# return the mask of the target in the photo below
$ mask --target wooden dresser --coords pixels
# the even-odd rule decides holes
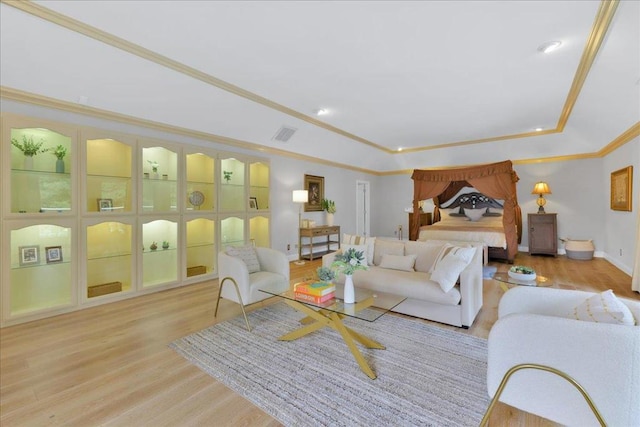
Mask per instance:
[[[540,254],[557,255],[557,214],[553,213],[549,213],[541,214],[536,213],[532,214],[528,214],[528,232],[529,254]]]
[[[340,226],[319,226],[308,228],[299,228],[299,241],[298,245],[299,259],[305,259],[312,260],[334,251],[340,248]]]

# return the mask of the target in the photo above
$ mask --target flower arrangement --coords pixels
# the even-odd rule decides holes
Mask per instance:
[[[163,241],[162,244],[162,248],[164,249],[168,249],[170,245],[168,241]]]
[[[366,264],[365,256],[363,251],[356,251],[355,248],[350,248],[344,252],[336,255],[332,264],[332,269],[337,272],[341,272],[347,275],[353,275],[356,270],[367,270],[368,268]]]
[[[223,171],[224,178],[227,182],[228,183],[231,179],[231,175],[234,173],[231,171]]]
[[[321,204],[322,209],[328,213],[332,214],[336,213],[336,209],[335,202],[331,200],[326,199],[322,199]]]
[[[155,161],[149,160],[146,161],[151,165],[152,169],[152,172],[157,173],[158,171],[159,163]]]
[[[316,270],[319,280],[320,280],[324,282],[331,282],[335,277],[335,272],[329,268],[327,267],[320,267]]]
[[[47,150],[57,157],[57,159],[62,160],[66,156],[67,150],[63,145],[58,145],[54,148],[50,148],[52,149]]]
[[[12,145],[18,148],[26,156],[31,157],[39,153],[43,153],[49,150],[41,148],[44,143],[44,139],[37,143],[33,141],[32,135],[28,140],[24,134],[22,137],[23,142],[21,144],[16,138],[12,138],[11,141]]]

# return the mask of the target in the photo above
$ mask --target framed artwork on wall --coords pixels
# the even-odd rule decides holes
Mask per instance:
[[[321,202],[324,198],[324,177],[318,176],[308,175],[304,174],[304,189],[308,191],[308,202],[304,204],[304,212],[323,211]]]
[[[39,264],[39,245],[30,245],[26,246],[19,246],[19,266],[26,266],[30,265]]]
[[[249,210],[258,210],[258,205],[257,198],[255,197],[250,197],[249,200]]]
[[[62,262],[62,251],[61,246],[53,246],[49,247],[45,247],[46,262],[49,264],[50,263]]]
[[[611,194],[610,207],[612,210],[625,211],[632,211],[632,180],[633,166],[629,166],[611,173]]]

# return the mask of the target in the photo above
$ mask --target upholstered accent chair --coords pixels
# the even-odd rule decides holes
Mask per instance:
[[[506,373],[517,365],[537,365],[513,373],[499,396],[499,401],[564,425],[577,426],[599,425],[603,422],[611,426],[640,426],[640,301],[621,298],[616,299],[630,310],[618,305],[631,321],[631,326],[624,324],[600,323],[576,319],[577,307],[584,307],[585,301],[596,294],[588,292],[561,289],[516,287],[506,292],[499,303],[498,320],[491,329],[488,341],[488,366],[487,381],[489,396],[494,397]],[[580,391],[559,373],[575,380],[589,396],[602,419],[599,420]],[[591,317],[593,310],[589,307],[585,312]],[[605,306],[604,315],[608,315],[609,307]],[[539,369],[540,365],[551,370]]]
[[[214,316],[217,316],[219,301],[221,297],[240,304],[249,330],[250,326],[243,307],[268,298],[272,295],[261,292],[259,288],[268,286],[282,289],[282,293],[290,287],[290,271],[289,262],[284,253],[271,248],[246,246],[239,248],[230,248],[225,252],[219,252],[218,261],[219,283],[220,288]]]

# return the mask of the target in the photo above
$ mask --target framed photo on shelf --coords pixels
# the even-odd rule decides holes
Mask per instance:
[[[113,209],[113,203],[112,199],[104,199],[100,198],[98,199],[97,200],[98,205],[98,209],[100,212],[107,211],[112,211]]]
[[[62,257],[62,251],[61,246],[51,246],[49,247],[45,247],[46,262],[49,263],[53,263],[62,262],[63,258]]]
[[[30,265],[39,264],[39,245],[30,245],[26,246],[19,246],[19,266],[26,266]]]
[[[324,177],[318,176],[308,175],[304,174],[304,189],[308,191],[308,202],[304,206],[304,211],[307,212],[319,211],[323,211],[321,203],[324,198]]]
[[[257,199],[256,197],[250,197],[249,200],[249,210],[258,210],[258,206]]]
[[[611,173],[611,194],[610,207],[612,210],[625,211],[632,211],[632,182],[633,166],[629,166]]]

